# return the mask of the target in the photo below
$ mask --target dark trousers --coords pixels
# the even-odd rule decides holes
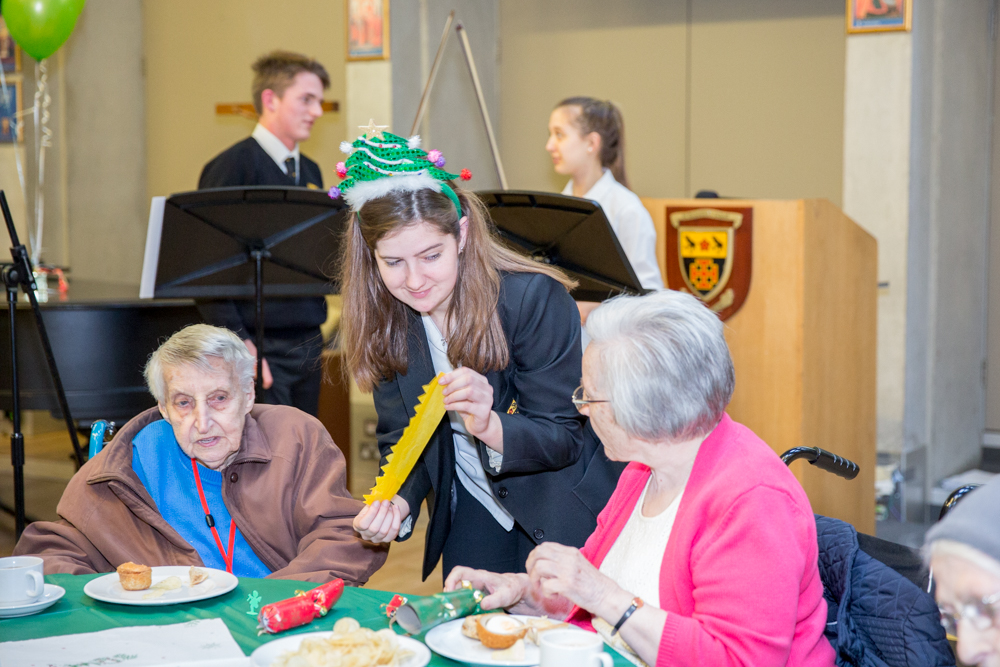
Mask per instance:
[[[468,492],[457,478],[454,483],[457,494],[457,502],[450,531],[443,550],[443,575],[445,579],[455,566],[460,565],[499,573],[524,572],[527,557],[536,544],[532,539],[516,522],[510,532],[505,531],[483,505]]]
[[[322,350],[322,336],[320,330],[316,329],[296,329],[291,331],[279,330],[265,330],[264,353],[273,377],[274,382],[270,389],[265,390],[261,403],[293,406],[313,416],[317,416],[319,395],[322,376],[321,354]],[[254,340],[252,332],[249,340]]]

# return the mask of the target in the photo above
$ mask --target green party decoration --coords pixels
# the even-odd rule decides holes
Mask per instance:
[[[39,61],[51,56],[69,37],[83,8],[85,0],[2,0],[0,11],[12,37],[24,51]]]
[[[376,126],[373,119],[368,125],[359,128],[367,131],[351,143],[343,142],[340,149],[350,157],[337,165],[337,173],[344,181],[329,190],[329,195],[335,199],[342,196],[353,211],[359,211],[367,201],[385,196],[392,192],[428,189],[445,194],[454,204],[458,217],[462,216],[461,203],[448,182],[460,177],[464,180],[469,180],[472,174],[464,168],[459,175],[443,171],[445,160],[439,151],[424,152],[420,147],[420,136],[415,136],[408,139],[386,131],[386,126]]]

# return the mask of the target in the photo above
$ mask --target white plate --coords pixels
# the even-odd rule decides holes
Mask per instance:
[[[38,601],[25,604],[21,603],[15,604],[0,604],[0,618],[11,618],[30,615],[41,611],[53,605],[65,595],[65,589],[59,586],[51,584],[45,584],[43,596]]]
[[[539,648],[532,642],[525,640],[525,659],[521,661],[507,661],[495,660],[491,657],[495,651],[484,646],[477,640],[466,637],[460,632],[464,619],[457,619],[433,628],[427,632],[425,639],[427,646],[435,652],[443,656],[457,661],[501,667],[532,667],[539,664],[540,658]],[[536,618],[523,615],[511,615],[522,621]],[[567,629],[579,629],[570,625]],[[579,632],[587,632],[580,628]]]
[[[268,667],[284,653],[297,650],[304,639],[326,638],[331,635],[331,631],[299,634],[277,639],[259,647],[251,654],[252,664],[256,667]],[[397,635],[396,639],[399,643],[401,648],[412,652],[411,656],[401,662],[399,667],[422,667],[430,662],[431,655],[430,651],[423,643],[408,637]]]
[[[190,566],[161,566],[152,568],[152,584],[154,585],[172,576],[180,577],[182,584],[181,588],[167,591],[161,596],[150,599],[143,599],[151,590],[127,591],[122,588],[116,572],[89,581],[84,588],[84,592],[93,599],[116,604],[143,606],[161,606],[192,602],[222,595],[236,588],[239,580],[233,575],[221,570],[209,568],[201,568],[210,578],[192,587],[189,578]]]

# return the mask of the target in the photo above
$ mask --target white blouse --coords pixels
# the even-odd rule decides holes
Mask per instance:
[[[664,511],[653,517],[642,516],[642,509],[652,476],[647,483],[626,524],[604,559],[599,570],[613,580],[623,589],[641,598],[645,603],[659,608],[659,590],[661,565],[683,493],[679,494]]]
[[[606,169],[601,177],[583,197],[595,201],[601,205],[642,287],[646,289],[665,289],[656,253],[657,243],[655,227],[650,215],[637,195],[616,181],[610,170]],[[573,183],[572,178],[561,193],[565,195],[572,195]]]

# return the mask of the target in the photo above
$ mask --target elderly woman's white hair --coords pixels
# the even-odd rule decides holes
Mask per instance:
[[[598,392],[609,401],[616,421],[628,434],[647,440],[682,441],[706,435],[718,424],[733,393],[735,381],[733,365],[723,333],[723,325],[719,317],[692,295],[666,290],[639,297],[622,296],[605,302],[588,317],[586,328],[601,364]]]
[[[215,372],[210,359],[221,359],[225,366],[230,369],[240,388],[244,391],[250,391],[253,385],[255,360],[239,337],[228,329],[204,324],[195,324],[184,328],[173,335],[151,355],[144,369],[144,375],[149,389],[158,402],[164,402],[166,390],[164,374],[165,369],[187,364],[211,373]]]

